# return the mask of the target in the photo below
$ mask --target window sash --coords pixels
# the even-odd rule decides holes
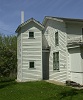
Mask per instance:
[[[29,32],[29,38],[34,38],[34,32]]]
[[[59,43],[58,42],[58,32],[56,32],[55,35],[55,45],[56,47]]]
[[[34,68],[34,62],[29,62],[29,68]]]
[[[55,70],[59,70],[59,52],[55,52],[54,54],[53,52],[53,69]]]

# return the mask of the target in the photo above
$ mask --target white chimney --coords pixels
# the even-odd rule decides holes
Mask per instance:
[[[21,11],[21,24],[24,23],[24,11]]]

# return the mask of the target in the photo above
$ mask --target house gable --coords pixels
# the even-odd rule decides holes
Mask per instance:
[[[27,29],[28,29],[34,26],[38,27],[39,30],[43,30],[44,28],[44,26],[39,22],[32,18],[30,19],[18,26],[17,30],[16,28],[16,33],[20,32],[18,31],[22,29],[24,30],[22,31],[26,31],[25,27],[27,27]]]

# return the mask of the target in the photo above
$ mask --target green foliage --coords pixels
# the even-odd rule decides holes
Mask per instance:
[[[10,77],[1,77],[0,79],[0,83],[10,82],[15,81],[15,78],[13,77],[14,78]]]
[[[9,36],[1,35],[0,33],[0,75],[1,77],[6,76],[6,77],[9,76],[7,77],[11,76],[12,78],[12,75],[16,75],[17,60],[17,55],[16,57],[17,53],[17,40],[16,36]]]
[[[13,81],[11,82],[0,83],[0,100],[83,100],[83,90],[79,90],[64,86],[61,86],[49,83],[42,81],[31,82],[21,83],[17,83]]]

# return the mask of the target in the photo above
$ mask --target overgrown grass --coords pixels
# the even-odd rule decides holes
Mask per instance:
[[[83,90],[79,90],[73,89],[69,87],[64,86],[60,86],[49,83],[43,81],[31,82],[21,83],[17,83],[14,81],[10,82],[1,82],[0,85],[0,100],[83,100]]]

